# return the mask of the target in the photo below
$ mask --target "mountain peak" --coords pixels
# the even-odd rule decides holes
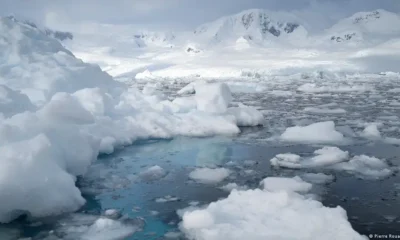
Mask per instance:
[[[250,41],[261,43],[268,41],[272,41],[277,38],[286,37],[291,34],[302,28],[299,32],[302,32],[302,35],[307,35],[305,29],[296,21],[294,17],[287,13],[276,13],[261,9],[249,9],[233,15],[223,17],[210,23],[204,24],[199,27],[193,32],[196,37],[215,42],[229,41],[234,42],[241,37],[243,37]]]
[[[48,36],[52,37],[61,41],[68,40],[68,39],[71,40],[73,39],[73,34],[69,32],[53,30],[48,28],[43,27],[39,27],[37,24],[32,21],[28,20],[20,20],[15,17],[16,16],[11,15],[6,17],[5,18],[17,23],[37,29],[41,31],[47,35]]]

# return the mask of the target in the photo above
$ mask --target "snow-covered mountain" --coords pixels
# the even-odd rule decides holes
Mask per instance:
[[[220,18],[213,22],[204,24],[198,27],[193,33],[193,37],[195,41],[214,44],[223,43],[236,43],[240,45],[254,44],[263,45],[277,41],[295,44],[305,40],[307,36],[307,30],[297,22],[295,16],[291,16],[289,20],[286,16],[259,9],[250,9],[237,14]]]
[[[343,43],[343,42],[364,44],[362,43],[375,43],[387,40],[393,37],[400,37],[400,17],[398,14],[379,9],[371,12],[360,12],[356,13],[350,17],[342,20],[330,28],[326,30],[326,38],[331,41],[337,43]]]
[[[7,18],[12,21],[17,23],[27,25],[31,27],[39,30],[46,34],[48,36],[52,37],[61,41],[68,40],[68,39],[71,40],[74,38],[73,34],[70,32],[53,30],[45,27],[40,27],[35,23],[31,21],[27,20],[20,20],[16,18],[13,16],[9,16],[5,18]]]
[[[173,47],[174,45],[173,43],[176,38],[176,37],[173,33],[167,32],[141,32],[134,34],[134,40],[138,47],[153,47],[151,46],[160,47]]]

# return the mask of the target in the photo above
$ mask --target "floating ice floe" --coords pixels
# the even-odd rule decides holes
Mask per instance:
[[[155,202],[160,203],[173,202],[181,200],[177,197],[172,196],[168,195],[167,196],[155,199]]]
[[[43,239],[72,239],[93,240],[91,239],[107,240],[124,239],[131,236],[137,231],[141,231],[144,226],[144,221],[140,219],[132,219],[126,218],[118,220],[114,220],[107,217],[101,217],[83,214],[73,214],[64,218],[63,218],[56,222],[56,226],[54,231],[49,231],[47,236]]]
[[[298,155],[290,153],[283,154],[279,154],[270,160],[272,166],[295,169],[310,168],[322,168],[346,171],[357,175],[363,178],[368,178],[377,179],[389,176],[393,172],[385,160],[382,160],[377,158],[364,155],[355,156],[350,159],[348,151],[343,151],[336,147],[326,147],[314,151],[315,157],[302,157]]]
[[[276,177],[268,177],[263,180],[260,183],[264,190],[273,192],[276,191],[282,191],[295,192],[306,193],[310,191],[313,185],[309,183],[304,181],[299,177],[290,178]]]
[[[199,168],[189,173],[189,178],[196,181],[197,182],[205,184],[215,184],[220,182],[227,178],[230,174],[230,170],[229,170],[225,168],[218,168],[214,169],[208,168]]]
[[[372,157],[364,155],[360,155],[354,157],[347,162],[340,163],[333,166],[332,167],[337,170],[343,170],[357,175],[362,178],[378,179],[386,177],[392,174],[392,171],[388,165],[385,160],[379,159],[375,157]]]
[[[165,170],[159,166],[157,165],[150,167],[143,171],[139,173],[139,177],[144,180],[147,181],[152,181],[157,180],[162,178],[167,174]]]
[[[334,176],[325,174],[323,173],[306,173],[301,175],[301,179],[303,179],[308,182],[315,184],[326,184],[331,182],[334,180]]]
[[[290,153],[283,154],[279,154],[270,160],[272,166],[297,169],[302,168],[307,168],[324,167],[328,166],[348,160],[349,156],[349,153],[340,149],[336,147],[325,147],[314,151],[315,156],[308,158],[303,158],[298,155]]]
[[[379,139],[381,138],[381,134],[378,128],[378,124],[372,123],[367,125],[361,134],[364,137],[371,139]]]
[[[338,132],[335,128],[335,123],[332,121],[328,121],[324,122],[320,122],[311,124],[307,126],[296,126],[287,128],[284,132],[280,137],[281,140],[286,141],[293,142],[316,143],[336,143],[344,141],[345,139],[342,133]]]
[[[319,202],[294,192],[299,190],[307,191],[311,188],[311,184],[307,184],[299,178],[291,179],[268,178],[263,181],[267,189],[263,190],[258,189],[242,191],[233,190],[227,198],[211,203],[203,209],[188,209],[183,213],[180,228],[189,239],[206,240],[230,239],[230,240],[253,239],[324,239],[331,240],[341,239],[364,240],[367,239],[352,229],[351,224],[348,222],[346,212],[341,207],[331,208],[325,207]]]

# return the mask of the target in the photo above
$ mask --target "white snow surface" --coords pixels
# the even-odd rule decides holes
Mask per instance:
[[[274,177],[268,177],[263,180],[260,183],[264,190],[273,192],[276,191],[282,191],[295,192],[306,193],[310,191],[313,185],[309,183],[304,181],[299,177],[290,178]]]
[[[314,156],[310,158],[303,158],[298,155],[290,153],[283,154],[279,154],[270,160],[272,166],[288,168],[296,169],[305,168],[327,167],[332,165],[346,161],[349,157],[349,153],[340,149],[336,147],[329,147],[327,146],[320,149],[314,151]]]
[[[381,138],[381,134],[378,128],[378,124],[374,123],[372,123],[367,125],[361,134],[363,136],[370,139],[379,139]]]
[[[285,130],[280,137],[281,140],[286,141],[292,142],[325,143],[336,143],[344,141],[345,139],[342,133],[338,132],[335,128],[335,123],[332,121],[328,121],[324,122],[320,122],[311,124],[307,126],[298,126],[290,127]]]
[[[143,91],[116,81],[97,66],[85,63],[78,59],[55,39],[47,36],[41,30],[9,18],[0,18],[0,147],[2,155],[0,162],[0,210],[0,222],[8,222],[23,214],[29,214],[34,217],[54,215],[78,210],[85,202],[79,190],[75,185],[76,177],[84,175],[89,165],[94,162],[100,153],[110,153],[119,147],[131,144],[137,139],[156,138],[170,138],[178,135],[193,136],[212,136],[218,134],[228,135],[240,133],[238,126],[248,125],[252,126],[260,120],[261,115],[257,110],[244,107],[240,109],[234,108],[229,113],[232,97],[228,86],[223,84],[204,84],[196,89],[195,104],[181,99],[169,100],[149,85]],[[151,175],[157,178],[164,174],[161,169],[155,167],[141,174],[146,178]]]
[[[347,171],[356,174],[362,178],[373,179],[378,179],[386,177],[392,174],[392,171],[388,165],[385,160],[376,158],[377,157],[372,157],[364,155],[360,155],[354,157],[347,162],[340,163],[333,166],[334,169]]]
[[[209,168],[198,168],[189,173],[189,178],[196,181],[197,182],[205,184],[215,184],[220,182],[227,178],[230,174],[230,170],[229,170],[225,168],[217,168],[213,169]]]
[[[268,178],[263,181],[267,188],[265,191],[259,189],[242,191],[233,190],[227,198],[211,203],[203,209],[188,209],[183,213],[182,220],[180,227],[189,239],[203,240],[232,239],[230,240],[249,239],[255,240],[268,239],[362,239],[367,239],[353,230],[350,224],[347,220],[346,212],[341,207],[331,208],[325,207],[319,202],[294,192],[299,190],[308,191],[311,185],[303,181],[299,178],[290,179],[284,178]],[[326,229],[335,229],[330,231]],[[301,220],[302,224],[298,224]]]

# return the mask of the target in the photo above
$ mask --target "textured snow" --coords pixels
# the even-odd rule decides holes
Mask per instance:
[[[191,172],[190,171],[189,178],[197,182],[205,184],[215,184],[220,182],[227,178],[230,174],[230,170],[223,168],[209,169],[211,168],[198,168]]]
[[[380,159],[364,155],[360,155],[354,157],[347,162],[340,163],[333,166],[334,169],[341,170],[356,174],[363,178],[368,178],[377,179],[381,178],[386,177],[392,174],[392,171],[388,165],[385,160]]]
[[[302,163],[300,162],[301,158],[301,156],[294,154],[290,153],[286,153],[284,154],[279,154],[270,160],[272,166],[283,167],[288,168],[292,168],[294,169],[303,167]]]
[[[233,190],[227,198],[211,203],[203,209],[188,210],[184,212],[180,227],[189,239],[203,240],[224,239],[316,239],[367,239],[353,230],[350,224],[347,220],[346,212],[340,207],[332,208],[325,207],[319,202],[315,200],[307,198],[297,193],[292,192],[292,190],[307,190],[311,186],[299,179],[280,179],[278,178],[270,180],[267,178],[265,182],[274,186],[281,186],[267,191],[257,189],[253,190],[239,191]],[[327,229],[335,229],[335,231],[327,231]],[[298,224],[301,220],[302,224]]]
[[[327,166],[342,162],[348,159],[349,157],[349,153],[340,149],[336,147],[324,147],[324,148],[314,151],[315,156],[311,158],[309,163],[307,163],[308,165],[315,166]]]
[[[365,128],[362,133],[362,137],[363,136],[367,138],[374,139],[379,139],[381,138],[381,134],[378,128],[378,124],[377,124],[371,123],[373,124],[368,124]]]
[[[148,181],[157,180],[162,178],[167,174],[165,170],[159,166],[157,165],[150,167],[143,171],[139,173],[139,177],[146,181]]]
[[[75,239],[90,240],[94,239],[105,240],[109,240],[124,239],[131,236],[142,228],[144,224],[142,221],[135,219],[127,219],[115,220],[105,217],[100,217],[92,215],[80,214],[73,214],[64,218],[63,218],[56,222],[56,229],[53,231],[48,231],[48,236],[40,239]]]
[[[296,192],[305,193],[310,191],[313,185],[304,181],[299,177],[290,178],[272,177],[268,177],[261,181],[260,184],[263,188],[264,190],[269,191],[282,191],[280,190],[291,192]]]
[[[197,109],[201,111],[209,112],[214,113],[222,113],[227,111],[229,105],[232,100],[232,96],[229,88],[226,84],[222,83],[213,83],[211,84],[199,84],[195,86],[195,90],[196,94],[195,96],[197,103]]]
[[[310,158],[302,158],[298,155],[289,153],[283,154],[279,154],[270,160],[272,166],[297,169],[302,168],[328,167],[335,164],[343,162],[349,159],[349,153],[340,149],[336,147],[324,147],[314,151],[314,156]]]
[[[300,126],[290,127],[286,129],[284,133],[279,138],[284,141],[297,142],[323,143],[339,142],[344,141],[344,136],[340,132],[336,131],[335,127],[335,123],[332,121],[325,122],[320,122],[311,124],[307,126]]]
[[[324,184],[332,182],[334,180],[334,176],[325,174],[323,173],[306,173],[301,175],[301,178],[308,182],[315,184]]]
[[[247,187],[245,186],[241,186],[235,183],[229,183],[225,185],[220,188],[225,191],[230,192],[233,190],[247,190]]]
[[[362,178],[375,179],[383,178],[391,175],[393,171],[385,160],[363,155],[358,155],[350,158],[349,153],[336,147],[324,147],[315,151],[313,157],[302,157],[298,155],[289,153],[285,154],[279,154],[270,160],[272,166],[295,169],[308,168],[321,168],[332,169],[340,171],[344,171],[358,176]],[[313,175],[304,175],[304,179],[316,183],[328,181],[330,177]]]

